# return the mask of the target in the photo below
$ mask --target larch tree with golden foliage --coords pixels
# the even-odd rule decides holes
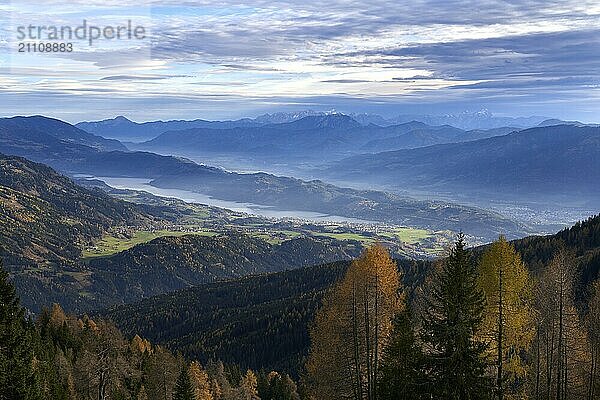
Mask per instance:
[[[212,394],[210,390],[210,384],[209,377],[207,373],[202,367],[198,361],[192,361],[189,367],[189,372],[194,390],[195,400],[213,400]]]
[[[325,297],[310,332],[311,338],[311,348],[306,367],[308,382],[316,399],[341,399],[372,400],[377,398],[377,381],[382,353],[391,333],[393,316],[402,308],[403,301],[399,293],[400,282],[397,266],[385,248],[379,244],[366,249],[358,260],[353,261],[345,275]]]
[[[532,285],[530,275],[521,258],[512,245],[502,236],[483,254],[478,267],[478,283],[486,298],[486,307],[480,331],[481,338],[489,343],[488,352],[490,358],[494,359],[496,399],[502,400],[506,397],[518,397],[527,371],[522,356],[529,348],[533,340],[535,333],[533,318],[534,314],[531,306],[532,300]]]
[[[574,283],[576,272],[576,267],[573,254],[560,248],[546,269],[541,275],[537,285],[536,306],[538,315],[536,319],[538,333],[536,337],[533,355],[535,376],[533,391],[533,399],[557,400],[588,399],[585,395],[588,385],[589,369],[590,347],[584,327],[573,301]]]

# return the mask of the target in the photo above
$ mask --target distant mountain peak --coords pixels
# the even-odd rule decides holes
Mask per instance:
[[[132,122],[132,121],[125,117],[125,116],[120,115],[112,119],[116,122]]]
[[[362,125],[351,117],[341,113],[331,113],[320,115],[307,116],[299,120],[290,123],[294,128],[303,129],[311,128],[312,129],[352,129],[361,127]]]

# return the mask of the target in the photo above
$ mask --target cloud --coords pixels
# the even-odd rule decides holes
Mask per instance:
[[[189,77],[185,75],[116,75],[114,76],[107,76],[100,79],[100,80],[105,81],[143,81],[147,80],[151,81],[156,80],[163,80],[172,78]]]
[[[98,98],[122,99],[120,107],[138,106],[145,100],[147,105],[137,112],[150,114],[163,112],[157,97],[168,99],[169,107],[179,101],[186,106],[178,110],[210,110],[215,115],[235,109],[248,113],[257,109],[255,102],[268,107],[282,107],[318,104],[332,109],[356,108],[359,100],[366,107],[377,105],[386,109],[413,104],[436,107],[487,107],[491,109],[540,112],[549,115],[558,111],[571,114],[562,117],[572,118],[600,105],[598,91],[600,72],[600,6],[596,0],[519,0],[511,2],[484,0],[416,0],[409,2],[382,0],[329,1],[255,0],[241,4],[237,1],[140,0],[135,3],[112,0],[45,0],[14,0],[0,6],[0,16],[8,16],[9,24],[0,28],[10,40],[0,41],[0,56],[10,55],[1,67],[11,77],[2,81],[0,105],[18,110],[15,99],[27,93],[73,106],[89,101],[91,109],[97,109]],[[143,43],[102,41],[92,48],[79,46],[75,52],[56,55],[20,55],[13,52],[12,25],[29,21],[79,24],[83,18],[110,24],[130,18],[147,26],[149,37]],[[63,95],[77,96],[79,102],[64,102]]]

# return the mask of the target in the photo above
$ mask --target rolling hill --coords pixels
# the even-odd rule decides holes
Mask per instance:
[[[277,244],[271,244],[262,239],[239,234],[233,233],[214,237],[191,235],[179,237],[162,237],[137,246],[109,257],[94,258],[86,263],[93,272],[92,277],[98,286],[104,288],[109,296],[115,296],[126,303],[155,295],[209,282],[280,271],[354,258],[360,253],[362,246],[357,242],[343,242],[331,239],[296,238]]]
[[[308,181],[262,173],[250,174],[207,174],[199,175],[192,172],[171,176],[163,176],[152,181],[152,185],[162,188],[183,189],[208,194],[216,198],[235,201],[239,200],[271,206],[283,210],[313,211],[370,221],[386,222],[404,226],[424,227],[435,230],[462,230],[478,237],[493,239],[500,233],[504,233],[511,237],[523,236],[528,228],[499,214],[471,207],[442,202],[416,200],[402,196],[379,191],[342,188],[316,180]]]

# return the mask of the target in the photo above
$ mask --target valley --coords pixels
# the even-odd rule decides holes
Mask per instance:
[[[585,161],[595,151],[599,128],[582,126],[534,128],[516,132],[511,128],[472,132],[447,127],[435,128],[455,136],[434,145],[424,141],[400,150],[354,155],[345,151],[336,152],[318,170],[317,158],[289,157],[283,163],[282,152],[263,156],[259,150],[239,154],[216,151],[209,157],[183,158],[177,149],[162,155],[123,147],[59,121],[38,117],[0,120],[0,150],[14,155],[0,155],[0,258],[27,312],[43,316],[37,324],[58,324],[77,337],[107,319],[113,328],[144,348],[164,349],[209,366],[214,358],[231,368],[279,370],[297,379],[305,374],[314,351],[314,330],[335,293],[342,293],[341,304],[350,300],[344,281],[357,279],[352,285],[366,285],[360,274],[368,274],[373,263],[380,263],[404,290],[398,295],[425,317],[426,289],[437,281],[437,270],[468,241],[464,260],[481,266],[488,252],[514,238],[509,246],[522,257],[528,272],[542,280],[561,256],[570,260],[560,263],[572,265],[573,308],[584,310],[591,296],[590,287],[598,278],[598,216],[556,233],[584,213],[594,214],[596,190],[587,182],[597,176],[594,161]],[[334,118],[300,119],[283,124],[302,126],[299,135],[326,135],[341,126],[365,134],[365,127],[338,115]],[[549,165],[550,146],[542,147],[537,138],[551,136],[570,154],[552,157],[559,167]],[[483,160],[500,146],[511,154],[501,170],[498,159]],[[514,142],[531,141],[536,153],[514,151]],[[366,147],[396,146],[399,140],[379,139]],[[236,167],[236,172],[206,164],[212,158]],[[257,162],[269,166],[270,172],[250,170]],[[256,141],[261,129],[250,123],[251,139]],[[580,189],[568,185],[582,171]],[[66,315],[62,309],[85,316],[82,321]],[[277,175],[280,161],[291,175]],[[509,181],[507,176],[528,168],[532,169]],[[275,140],[282,128],[268,125]],[[384,252],[361,267],[363,260],[378,252]],[[423,124],[407,123],[422,135]],[[557,182],[539,180],[542,172]],[[184,132],[191,141],[198,132]],[[533,233],[554,233],[548,236],[528,236]],[[49,315],[43,305],[54,304],[51,311]],[[504,190],[506,194],[492,195],[493,190]],[[335,320],[351,314],[345,310]],[[392,130],[411,129],[391,125]],[[301,145],[290,138],[289,146]],[[379,265],[374,272],[379,283]]]

